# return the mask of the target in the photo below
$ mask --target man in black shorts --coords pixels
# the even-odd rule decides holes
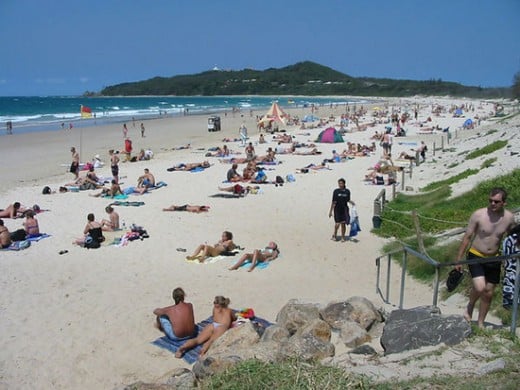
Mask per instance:
[[[493,257],[498,256],[501,241],[504,235],[514,227],[514,217],[512,213],[505,209],[507,194],[503,188],[494,188],[490,191],[488,207],[476,210],[470,218],[468,226],[458,251],[457,261],[463,259],[468,248],[467,259]],[[490,307],[494,289],[500,280],[501,262],[490,262],[486,263],[473,264],[469,266],[473,284],[467,307],[463,315],[467,321],[471,321],[475,302],[480,299],[478,322],[480,328],[484,328],[484,321]],[[461,272],[461,265],[455,267]]]
[[[341,178],[338,181],[338,188],[334,190],[333,194],[332,201],[329,212],[329,219],[334,214],[335,227],[334,228],[334,233],[331,240],[338,241],[337,235],[339,226],[341,226],[341,240],[342,242],[346,241],[346,227],[350,222],[349,210],[348,203],[354,204],[350,197],[350,190],[346,188],[346,184],[345,179]]]

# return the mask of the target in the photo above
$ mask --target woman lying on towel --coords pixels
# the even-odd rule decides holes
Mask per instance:
[[[175,355],[177,358],[181,358],[187,350],[191,349],[201,344],[202,346],[199,356],[203,357],[214,341],[228,330],[233,322],[236,318],[232,310],[228,308],[230,301],[229,299],[222,296],[216,296],[214,300],[214,305],[212,314],[213,316],[213,322],[204,327],[203,329],[197,337],[189,340],[178,349]]]
[[[206,168],[210,167],[210,163],[207,161],[202,161],[204,162],[190,163],[180,163],[169,168],[167,168],[167,171],[190,171],[194,169],[201,168]]]
[[[191,256],[186,257],[187,260],[193,260],[197,259],[200,263],[204,262],[206,258],[211,257],[215,257],[220,255],[224,252],[231,251],[235,249],[235,245],[232,240],[233,236],[231,232],[227,231],[224,231],[220,240],[213,246],[205,244],[199,245]]]
[[[251,261],[251,265],[247,271],[251,273],[258,263],[267,262],[274,260],[279,256],[279,250],[275,242],[269,242],[268,246],[261,250],[257,249],[252,253],[247,253],[242,256],[239,260],[233,267],[229,268],[229,270],[237,270],[241,266],[247,261]]]
[[[205,212],[209,211],[209,206],[201,205],[194,205],[184,204],[186,205],[179,206],[173,205],[167,208],[163,208],[163,211],[185,211],[197,213]]]

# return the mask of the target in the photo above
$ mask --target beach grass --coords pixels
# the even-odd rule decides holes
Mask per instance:
[[[497,141],[476,150],[467,154],[466,156],[466,160],[474,159],[484,155],[490,154],[507,146],[508,142],[505,140],[497,140]]]
[[[243,389],[315,389],[367,389],[368,379],[352,375],[341,368],[325,366],[315,362],[307,362],[300,360],[289,360],[277,363],[267,363],[256,360],[248,360],[234,366],[230,369],[222,373],[214,375],[201,383],[200,389],[238,390]]]
[[[336,367],[325,366],[317,362],[307,362],[300,360],[293,360],[277,363],[267,363],[256,360],[250,360],[242,362],[223,372],[206,379],[200,383],[199,389],[224,389],[242,390],[274,388],[279,389],[363,389],[392,390],[397,388],[402,389],[468,389],[466,390],[495,388],[506,389],[517,389],[520,378],[520,340],[511,338],[510,334],[505,331],[498,331],[482,330],[475,326],[473,330],[473,335],[467,340],[477,348],[484,347],[488,349],[498,356],[502,355],[506,365],[505,369],[484,375],[475,375],[470,377],[449,375],[426,378],[417,378],[405,381],[392,380],[379,383],[373,383],[367,378],[362,376],[349,374],[346,370]],[[507,347],[507,354],[503,353]]]

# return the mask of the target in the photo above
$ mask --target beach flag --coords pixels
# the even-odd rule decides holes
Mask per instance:
[[[92,112],[91,108],[90,108],[86,106],[81,105],[80,111],[81,113],[81,117],[84,118],[91,118],[92,116]]]

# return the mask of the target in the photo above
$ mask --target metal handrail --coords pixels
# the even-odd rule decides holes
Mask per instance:
[[[457,262],[441,263],[433,259],[427,255],[419,252],[407,246],[403,245],[401,249],[394,250],[376,258],[377,275],[376,276],[376,293],[379,294],[385,303],[390,304],[390,288],[391,262],[392,256],[402,252],[401,271],[401,277],[399,297],[399,308],[402,309],[404,301],[405,280],[407,268],[408,253],[423,261],[435,267],[434,288],[432,305],[437,308],[440,277],[440,269],[444,267],[471,264],[480,264],[507,260],[513,258],[520,258],[520,253],[516,253],[508,255],[484,258],[473,258]],[[518,308],[518,301],[520,285],[520,274],[515,279],[515,286],[513,300],[513,305],[511,327],[511,332],[513,338],[515,336]],[[386,257],[387,261],[386,288],[386,294],[384,295],[381,289],[381,260]]]

